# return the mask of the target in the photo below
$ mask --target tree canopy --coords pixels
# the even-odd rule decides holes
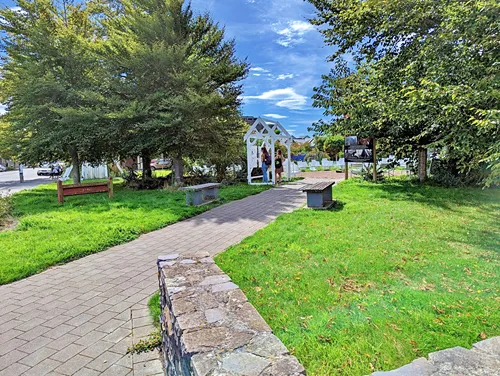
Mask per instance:
[[[7,35],[2,46],[6,54],[2,70],[2,101],[8,105],[8,112],[3,118],[1,129],[10,135],[8,144],[16,144],[21,161],[30,162],[70,160],[77,166],[83,161],[97,162],[112,158],[143,157],[144,178],[151,177],[150,162],[153,157],[164,155],[174,159],[177,181],[183,178],[182,157],[193,159],[213,158],[213,152],[241,135],[243,127],[239,111],[242,88],[241,81],[247,74],[248,64],[235,58],[235,40],[226,40],[224,29],[212,20],[209,14],[195,15],[185,0],[126,0],[109,2],[89,0],[73,4],[65,1],[60,7],[49,0],[17,0],[18,8],[0,10],[1,28]]]
[[[310,21],[321,27],[326,43],[338,46],[338,50],[331,58],[335,65],[334,69],[323,78],[323,84],[315,90],[314,105],[325,109],[325,114],[333,117],[331,122],[319,122],[315,124],[315,132],[354,133],[381,138],[380,144],[400,155],[407,156],[422,148],[435,147],[443,150],[442,155],[456,167],[458,172],[469,176],[489,162],[491,184],[492,170],[498,169],[498,149],[500,142],[500,103],[499,46],[498,42],[500,5],[494,0],[469,1],[455,0],[407,0],[392,2],[381,0],[360,1],[354,0],[333,1],[321,0],[309,0],[317,9],[316,18]],[[354,61],[351,65],[345,61],[350,55]]]

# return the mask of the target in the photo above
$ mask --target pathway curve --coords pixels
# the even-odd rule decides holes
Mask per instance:
[[[34,375],[121,376],[161,375],[162,370],[156,354],[126,355],[127,348],[152,332],[151,321],[147,308],[147,300],[158,288],[156,260],[159,255],[164,254],[203,251],[214,255],[239,242],[265,226],[280,214],[292,211],[305,204],[305,196],[300,190],[302,183],[277,188],[221,206],[193,218],[142,236],[136,240],[49,270],[34,276],[0,287],[0,376]]]

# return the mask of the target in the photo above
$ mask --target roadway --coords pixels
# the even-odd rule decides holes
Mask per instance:
[[[41,177],[36,174],[37,169],[25,168],[24,171],[24,183],[19,182],[19,170],[12,171],[0,172],[0,195],[8,195],[27,189],[31,189],[36,187],[41,184],[45,184],[51,181],[49,177]]]

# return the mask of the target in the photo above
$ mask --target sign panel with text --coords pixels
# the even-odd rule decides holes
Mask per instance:
[[[345,150],[344,157],[346,162],[357,163],[364,163],[368,162],[373,163],[374,158],[373,147],[373,142],[371,138],[362,138],[355,136],[346,136],[345,141]]]

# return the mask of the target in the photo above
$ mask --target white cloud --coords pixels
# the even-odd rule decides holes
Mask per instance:
[[[297,20],[288,21],[288,26],[280,29],[279,25],[275,25],[275,32],[280,36],[276,42],[281,45],[285,47],[289,47],[299,43],[303,43],[306,41],[303,37],[305,34],[313,30],[314,30],[314,26],[308,22]]]
[[[298,126],[296,125],[288,125],[287,128],[298,128]]]
[[[250,71],[257,72],[267,73],[270,71],[260,67],[253,67],[255,68],[250,68]]]
[[[277,119],[284,119],[289,117],[287,116],[277,114],[264,114],[263,116],[268,118]]]
[[[296,93],[293,88],[289,87],[290,88],[279,89],[267,91],[257,96],[245,96],[244,99],[254,99],[268,101],[274,103],[276,106],[296,110],[304,110],[307,103],[307,97],[303,95]]]
[[[259,73],[254,73],[253,76],[257,76],[258,77],[262,75]]]
[[[294,76],[294,74],[281,74],[277,76],[277,80],[279,80],[292,79]]]

